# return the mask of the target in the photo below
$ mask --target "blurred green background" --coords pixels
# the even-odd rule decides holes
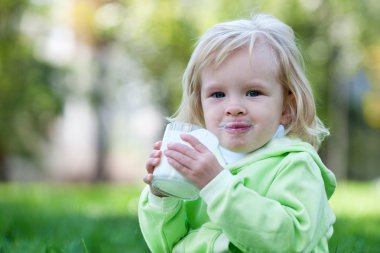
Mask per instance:
[[[320,152],[327,165],[335,172],[339,179],[371,180],[379,177],[380,115],[380,62],[379,1],[369,0],[288,0],[256,1],[240,0],[236,1],[186,0],[115,0],[2,0],[0,6],[0,176],[0,180],[132,180],[141,177],[146,155],[154,141],[160,138],[165,118],[174,112],[181,98],[181,77],[197,38],[207,29],[216,23],[232,19],[249,17],[252,12],[263,12],[273,14],[294,28],[305,60],[306,70],[314,89],[319,115],[331,130],[331,136],[324,144]]]
[[[4,187],[0,194],[0,217],[4,210],[16,210],[14,219],[24,215],[19,211],[32,209],[15,208],[9,191],[16,192],[17,206],[27,201],[20,195],[29,193],[38,181],[53,189],[56,183],[91,182],[95,192],[99,192],[96,182],[119,184],[141,190],[141,178],[144,174],[144,164],[153,143],[160,138],[166,117],[174,112],[181,98],[181,77],[197,38],[210,27],[218,22],[247,17],[253,12],[262,12],[274,15],[294,28],[305,62],[306,70],[314,91],[319,115],[330,129],[331,135],[324,143],[320,151],[321,158],[336,175],[343,186],[338,192],[335,207],[343,218],[338,221],[338,231],[352,231],[346,227],[358,228],[350,234],[360,233],[358,225],[362,220],[347,216],[349,205],[342,200],[354,203],[358,201],[366,208],[369,201],[360,202],[361,196],[373,196],[374,200],[379,199],[380,192],[377,186],[380,178],[380,15],[380,1],[374,0],[235,0],[40,0],[1,0],[0,5],[0,179]],[[9,223],[0,224],[3,242],[12,242],[9,232],[23,224]],[[366,224],[380,224],[379,202],[374,206],[368,205],[371,215]],[[86,243],[79,240],[75,247],[85,248]],[[137,227],[135,214],[131,214],[133,226]],[[373,239],[372,226],[367,234]],[[351,199],[353,192],[362,192]],[[353,235],[352,242],[359,239]],[[141,239],[141,234],[134,232]]]

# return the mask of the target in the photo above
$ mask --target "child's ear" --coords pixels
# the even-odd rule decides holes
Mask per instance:
[[[285,126],[291,123],[292,117],[292,115],[296,108],[294,95],[290,92],[287,94],[286,95],[284,101],[283,109],[281,117],[280,123]]]

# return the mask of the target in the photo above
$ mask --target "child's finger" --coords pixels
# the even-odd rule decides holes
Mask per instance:
[[[180,143],[168,143],[167,148],[168,149],[164,151],[165,156],[167,156],[167,152],[170,151],[174,151],[180,155],[183,155],[188,157],[192,159],[196,159],[199,155],[199,152],[193,148],[188,145],[187,145]],[[172,157],[175,159],[178,159],[174,157]],[[174,153],[168,152],[172,154]]]
[[[159,150],[161,148],[162,142],[163,141],[156,141],[158,142],[154,143],[153,148],[155,150]]]
[[[146,165],[146,169],[148,173],[153,173],[154,170],[156,166],[158,166],[160,162],[160,158],[149,158],[147,163]]]
[[[191,166],[194,161],[194,159],[195,155],[179,151],[173,149],[165,151],[165,156],[170,160],[169,164],[172,161],[176,162],[170,164],[176,168],[176,167],[181,166],[186,167]],[[191,148],[186,147],[189,149]]]
[[[149,174],[146,174],[143,178],[144,183],[148,184],[147,185],[151,186],[151,185],[153,178],[153,174],[147,173]],[[151,187],[150,187],[150,191],[155,195],[161,197],[167,197],[166,195],[162,194],[159,192],[158,192]]]
[[[182,134],[181,137],[182,140],[190,144],[193,148],[199,152],[203,152],[208,151],[208,148],[204,145],[195,137],[191,135],[187,134]]]
[[[146,174],[143,178],[144,183],[148,184],[149,185],[150,185],[153,178],[153,174],[147,173],[149,174]]]
[[[160,158],[162,154],[162,151],[160,150],[153,150],[150,155],[150,158]]]
[[[168,156],[168,161],[170,165],[174,167],[174,168],[184,176],[187,178],[189,178],[191,175],[191,169],[182,163],[184,161],[179,161],[173,158],[169,157]]]

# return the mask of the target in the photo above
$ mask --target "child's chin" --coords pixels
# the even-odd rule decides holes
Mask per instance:
[[[242,153],[248,153],[254,151],[252,147],[248,147],[240,145],[235,145],[237,144],[233,145],[234,144],[230,145],[232,144],[228,145],[227,145],[226,149],[227,149],[233,152]]]

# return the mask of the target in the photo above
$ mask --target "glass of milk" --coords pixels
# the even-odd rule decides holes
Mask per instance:
[[[161,161],[159,165],[155,168],[151,185],[153,189],[163,194],[187,200],[193,200],[198,198],[199,194],[199,189],[188,180],[168,163],[166,156],[162,153]],[[195,137],[213,153],[215,154],[218,152],[219,142],[215,135],[205,129],[193,124],[177,121],[169,123],[166,127],[162,141],[161,150],[165,152],[168,143],[173,143],[178,142],[190,146],[189,144],[183,141],[179,136],[184,133],[192,135]]]

